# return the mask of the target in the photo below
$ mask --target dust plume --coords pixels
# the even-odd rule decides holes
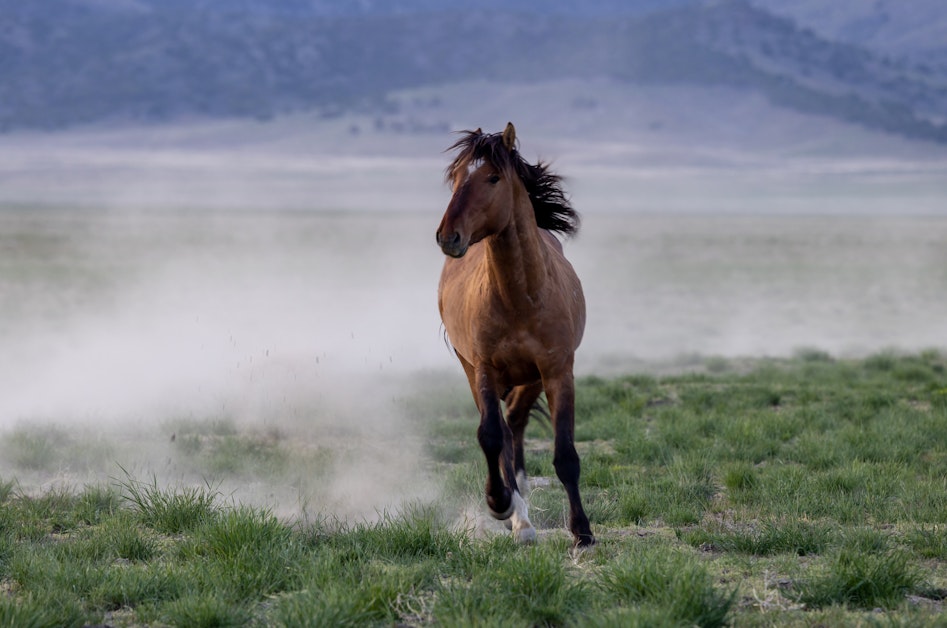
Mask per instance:
[[[49,461],[34,473],[19,473],[20,481],[83,483],[119,474],[118,463],[138,477],[156,476],[164,482],[195,482],[208,472],[223,492],[243,501],[262,501],[282,512],[306,510],[363,518],[432,493],[433,485],[421,470],[422,441],[400,401],[416,387],[412,373],[450,363],[440,336],[435,297],[440,255],[415,219],[372,213],[349,216],[318,213],[146,215],[48,210],[40,221],[30,211],[5,215],[6,240],[23,276],[4,278],[4,291],[13,298],[3,314],[3,351],[0,376],[8,384],[0,405],[0,428],[21,438],[5,450],[5,461],[24,458],[30,435],[44,425],[54,426],[54,433],[88,448],[91,442],[109,443],[102,455],[115,460],[66,459]],[[236,463],[216,460],[223,443],[232,447],[237,433],[254,435],[247,456],[266,450],[285,459],[270,483],[245,470],[223,473]],[[185,437],[196,452],[188,462],[179,459]],[[223,431],[201,425],[229,424]]]

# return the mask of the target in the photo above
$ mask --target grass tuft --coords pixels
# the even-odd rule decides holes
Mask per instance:
[[[468,625],[472,623],[487,625],[564,625],[575,622],[592,601],[593,592],[583,580],[572,577],[564,552],[539,547],[519,548],[504,541],[485,549],[484,560],[475,561],[455,576],[441,582],[438,587],[432,612],[435,622],[444,625]]]
[[[319,589],[306,589],[280,598],[275,607],[274,624],[278,626],[306,628],[320,628],[326,626],[337,626],[341,628],[366,626],[380,619],[363,595],[353,595],[353,591],[336,586]]]
[[[282,591],[297,582],[302,554],[300,544],[292,529],[279,521],[267,510],[241,506],[222,511],[212,518],[205,518],[183,550],[185,556],[193,556],[202,562],[201,578],[207,589],[214,589],[226,599],[243,602]]]
[[[15,428],[0,439],[0,452],[4,460],[19,470],[53,472],[64,469],[77,470],[100,470],[104,461],[113,460],[113,445],[102,439],[54,425],[42,425],[27,425]]]
[[[6,503],[14,493],[16,486],[16,481],[12,480],[8,481],[0,480],[0,506]]]
[[[253,614],[245,606],[211,596],[205,596],[189,595],[175,600],[166,605],[164,609],[163,620],[173,626],[187,626],[193,628],[234,628],[249,624]]]
[[[122,502],[121,495],[111,486],[92,486],[87,488],[79,495],[76,510],[78,517],[84,524],[95,525],[109,518],[119,511]]]
[[[677,621],[683,624],[707,627],[728,625],[730,613],[736,598],[736,590],[720,591],[714,585],[713,580],[706,568],[694,559],[675,550],[658,551],[652,550],[632,553],[620,560],[605,567],[601,576],[600,585],[621,606],[632,606],[643,604],[661,609],[669,609]]]
[[[148,484],[131,478],[126,471],[126,479],[118,483],[124,491],[124,498],[131,503],[143,524],[161,533],[168,534],[177,534],[194,529],[217,512],[216,502],[220,494],[208,486],[204,489],[200,488],[186,487],[176,490],[158,488],[156,477]]]
[[[789,521],[768,522],[748,528],[729,528],[721,526],[716,528],[700,528],[680,533],[681,539],[693,546],[709,548],[716,551],[731,552],[760,556],[770,556],[780,554],[791,554],[799,556],[808,556],[821,554],[834,539],[833,529],[827,525],[791,520]]]
[[[461,551],[470,542],[462,533],[450,530],[448,525],[434,507],[418,504],[407,508],[399,517],[386,512],[377,523],[347,528],[333,541],[333,545],[355,557],[361,556],[366,548],[377,556],[394,560],[435,558],[442,559],[451,553]]]
[[[866,553],[853,548],[845,548],[837,553],[830,561],[824,575],[802,583],[798,593],[798,600],[810,607],[821,608],[836,604],[863,609],[883,608],[888,609],[895,608],[904,601],[906,595],[919,589],[922,583],[921,575],[903,552],[891,551],[880,554]]]
[[[50,470],[57,464],[59,450],[69,442],[68,437],[64,430],[53,427],[21,427],[12,431],[3,438],[2,449],[5,459],[18,468],[28,470]]]
[[[42,597],[31,594],[18,598],[14,598],[4,594],[0,596],[0,626],[14,628],[78,628],[85,625],[85,616],[78,601],[59,595]]]
[[[919,526],[907,532],[903,542],[922,558],[943,561],[947,561],[947,535],[941,527],[933,526],[928,528]]]

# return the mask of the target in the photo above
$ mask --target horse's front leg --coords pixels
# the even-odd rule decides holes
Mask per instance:
[[[580,460],[574,444],[574,414],[575,396],[573,375],[569,373],[551,382],[544,382],[555,434],[554,451],[554,467],[568,497],[570,510],[570,529],[574,536],[575,547],[588,547],[595,543],[588,518],[583,508],[580,496],[578,483],[580,475]]]
[[[492,379],[486,373],[478,373],[476,378],[478,406],[481,413],[481,421],[478,431],[478,440],[486,458],[488,474],[486,485],[486,501],[491,514],[495,518],[501,520],[511,520],[511,528],[517,541],[523,543],[532,542],[536,536],[535,530],[529,520],[527,505],[517,487],[513,466],[513,438],[511,430],[503,418],[500,405],[500,400]]]
[[[484,453],[487,464],[486,501],[492,516],[501,520],[508,519],[513,511],[512,494],[505,481],[500,467],[504,454],[506,431],[501,412],[499,398],[492,383],[478,373],[477,383],[478,407],[482,418],[477,433],[478,441]]]

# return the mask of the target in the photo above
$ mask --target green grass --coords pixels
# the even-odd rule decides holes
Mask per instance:
[[[115,454],[111,444],[101,439],[88,434],[71,432],[64,427],[53,425],[21,425],[8,432],[0,444],[0,453],[4,461],[24,470],[52,472],[63,469],[80,470],[95,469],[102,459],[109,459]]]
[[[618,603],[634,608],[640,606],[650,607],[655,614],[664,614],[669,621],[683,625],[695,625],[705,627],[714,627],[726,625],[737,594],[736,587],[727,588],[715,586],[711,573],[691,554],[668,548],[638,547],[607,566],[603,571],[599,586]]]
[[[798,592],[798,599],[810,607],[818,608],[834,605],[842,605],[869,610],[876,608],[895,608],[904,600],[907,593],[921,593],[922,577],[919,568],[913,565],[904,552],[887,552],[879,553],[851,548],[844,548],[828,560],[824,573],[802,582]]]
[[[310,520],[282,520],[266,509],[226,502],[214,485],[168,487],[127,474],[110,485],[24,495],[14,478],[0,481],[0,626],[163,625],[212,626],[352,626],[375,625],[592,626],[944,625],[947,574],[947,358],[934,350],[914,355],[880,354],[861,361],[842,361],[813,349],[786,360],[732,361],[710,358],[699,371],[678,375],[580,379],[577,386],[577,446],[582,457],[582,490],[599,546],[572,559],[564,527],[565,497],[552,469],[549,430],[532,424],[527,433],[528,471],[553,480],[530,495],[532,521],[541,531],[538,545],[517,547],[506,532],[484,532],[457,523],[472,502],[482,509],[484,464],[476,444],[476,413],[458,374],[457,387],[408,395],[404,401],[420,433],[430,435],[422,463],[443,478],[441,500],[412,504],[373,523],[337,521],[331,512],[314,512]],[[301,471],[317,475],[328,466],[323,450],[295,450],[278,434],[245,433],[226,420],[169,423],[176,436],[170,452],[212,477],[285,478]],[[74,447],[56,430],[17,428],[0,439],[3,452],[25,447],[13,464],[27,473],[48,465]]]
[[[186,487],[176,490],[171,490],[159,487],[155,477],[150,484],[131,478],[126,472],[126,479],[120,484],[124,492],[126,500],[131,504],[141,522],[160,533],[169,534],[176,534],[192,530],[213,515],[215,502],[220,495],[209,487],[204,488]]]
[[[170,420],[164,427],[164,431],[174,434],[173,452],[186,466],[207,477],[253,477],[278,478],[288,470],[290,465],[289,455],[283,446],[281,433],[274,430],[264,433],[240,433],[233,421],[225,418],[216,417],[205,420]]]

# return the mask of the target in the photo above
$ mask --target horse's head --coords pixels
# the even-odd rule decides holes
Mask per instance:
[[[485,135],[480,129],[465,132],[463,138],[450,147],[461,151],[446,172],[453,193],[452,197],[436,233],[437,243],[446,255],[457,258],[462,257],[471,245],[494,233],[501,231],[510,222],[516,188],[523,185],[512,165],[516,157],[516,143],[515,130],[510,122],[502,134]]]

